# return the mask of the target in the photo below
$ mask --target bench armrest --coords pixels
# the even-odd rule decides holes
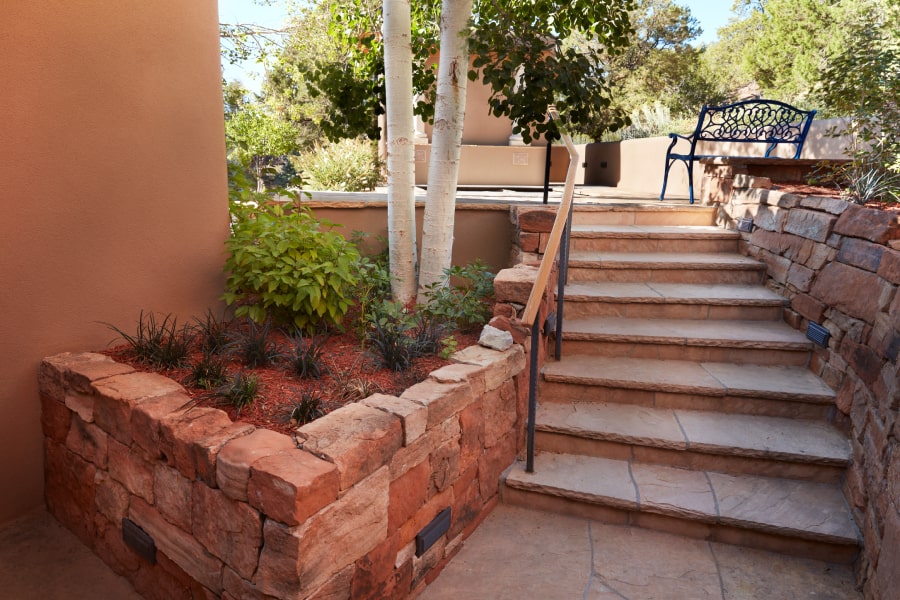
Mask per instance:
[[[689,143],[693,143],[693,136],[686,136],[675,133],[669,133],[668,136],[672,140],[667,149],[666,155],[668,160],[668,157],[680,139],[687,141]]]

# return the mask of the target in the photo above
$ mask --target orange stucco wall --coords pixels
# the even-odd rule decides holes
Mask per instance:
[[[99,320],[131,328],[141,309],[174,313],[183,321],[215,304],[222,288],[223,241],[227,233],[226,182],[216,0],[80,0],[76,2],[5,1],[2,7],[3,32],[0,38],[0,197],[3,209],[0,241],[0,524],[42,503],[43,458],[37,378],[40,358],[60,352],[103,348],[114,336]]]

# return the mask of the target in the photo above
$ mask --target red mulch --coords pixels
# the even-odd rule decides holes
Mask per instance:
[[[128,364],[141,371],[160,373],[182,384],[198,406],[212,406],[224,410],[233,421],[240,421],[288,434],[292,433],[298,425],[291,422],[290,415],[304,392],[318,393],[323,400],[325,411],[330,412],[347,403],[357,401],[377,392],[398,396],[407,388],[426,379],[430,372],[451,363],[437,356],[418,357],[407,371],[396,372],[380,367],[377,360],[363,349],[358,338],[351,333],[335,333],[325,342],[324,361],[327,372],[319,379],[303,379],[292,373],[287,360],[271,367],[248,369],[235,359],[229,362],[228,373],[233,374],[242,370],[258,377],[260,383],[258,396],[252,404],[241,409],[239,415],[233,406],[223,404],[206,390],[189,385],[190,367],[171,369],[154,369],[137,361],[126,345],[117,346],[101,352],[116,360]],[[455,332],[453,336],[457,342],[459,350],[477,343],[478,333],[464,333]],[[288,348],[289,339],[281,332],[273,331],[270,338],[283,348]],[[202,356],[199,350],[191,353],[189,361],[192,365]]]

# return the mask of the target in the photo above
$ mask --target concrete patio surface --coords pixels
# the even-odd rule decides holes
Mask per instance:
[[[434,582],[419,595],[418,600],[482,599],[501,600],[543,599],[562,600],[795,600],[799,599],[832,600],[858,600],[863,597],[855,589],[852,568],[728,545],[684,538],[644,529],[608,525],[589,520],[530,510],[500,504],[465,543],[461,550]]]
[[[0,599],[17,600],[140,600],[141,596],[135,592],[128,581],[114,573],[70,532],[45,511],[41,510],[0,527]]]
[[[590,520],[502,505],[498,505],[435,581],[418,596],[418,600],[518,600],[529,599],[554,600],[796,600],[859,600],[863,597],[855,590],[852,568],[721,544],[704,542],[636,528],[607,525]],[[49,514],[41,510],[0,528],[0,598],[14,600],[141,600],[126,580],[116,575]]]

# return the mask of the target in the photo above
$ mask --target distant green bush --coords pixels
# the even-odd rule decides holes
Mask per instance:
[[[371,141],[359,139],[346,139],[339,142],[320,146],[291,159],[296,169],[302,172],[305,189],[328,191],[371,191],[383,180],[382,171],[383,165],[378,156],[377,148]]]

